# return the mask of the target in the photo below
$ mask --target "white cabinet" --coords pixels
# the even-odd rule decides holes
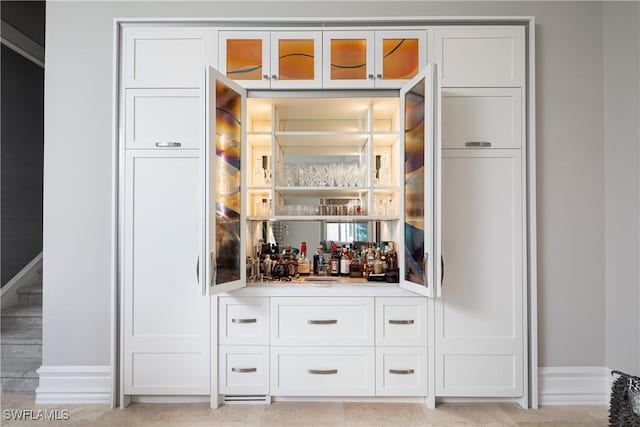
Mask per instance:
[[[423,30],[402,30],[398,31],[375,31],[375,88],[387,88],[398,89],[415,77],[427,64],[427,32]]]
[[[219,389],[221,393],[233,395],[265,395],[269,393],[269,346],[222,346],[219,351]]]
[[[124,287],[123,295],[124,337],[123,349],[124,393],[148,395],[161,394],[208,394],[210,379],[210,300],[201,295],[202,176],[199,153],[195,151],[128,150],[126,154],[124,208],[124,244],[123,265]]]
[[[430,32],[433,40],[433,61],[438,64],[441,70],[441,83],[443,87],[520,87],[525,85],[525,59],[524,26],[483,26],[481,27],[447,27],[435,28]]]
[[[524,111],[522,103],[522,88],[447,88],[442,90],[442,144],[444,149],[457,148],[521,148],[524,140]]]
[[[376,320],[376,346],[427,346],[427,340],[428,324],[427,321],[427,299],[418,297],[414,298],[406,297],[391,297],[381,298],[377,297],[376,300],[375,316]]]
[[[317,89],[322,87],[322,33],[318,31],[221,31],[219,41],[219,54],[220,72],[247,89]]]
[[[376,396],[426,396],[428,393],[428,379],[427,348],[423,347],[385,347],[376,349]]]
[[[344,298],[332,298],[326,297],[306,298],[284,297],[282,298],[271,298],[271,335],[272,345],[327,345],[372,346],[374,342],[374,322],[373,318],[374,304],[373,297],[359,298],[354,297]]]
[[[436,342],[437,396],[522,396],[524,392],[526,328],[523,323],[526,313],[523,226],[523,196],[521,151],[506,149],[485,149],[481,150],[444,150],[443,155],[442,188],[442,250],[445,268],[441,299],[436,302]]]
[[[221,297],[219,300],[219,340],[221,344],[228,345],[269,345],[269,299],[265,297]]]
[[[215,54],[217,31],[212,28],[197,28],[126,28],[123,33],[123,60],[124,86],[128,88],[137,87],[162,87],[183,88],[190,87],[194,88],[201,87],[203,82],[205,65],[217,66],[217,58]]]
[[[375,392],[375,353],[373,347],[271,347],[271,394],[282,396],[373,396]]]
[[[203,101],[200,89],[126,89],[125,94],[125,140],[127,149],[146,149],[150,148],[175,149],[202,149],[204,127],[202,109]]]

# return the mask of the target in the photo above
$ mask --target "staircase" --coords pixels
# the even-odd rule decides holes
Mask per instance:
[[[18,305],[7,309],[3,309],[1,315],[1,334],[0,338],[1,350],[1,363],[0,368],[2,393],[34,393],[38,385],[38,377],[36,370],[41,366],[42,356],[42,285],[40,280],[40,284],[21,288],[16,291],[18,296]]]

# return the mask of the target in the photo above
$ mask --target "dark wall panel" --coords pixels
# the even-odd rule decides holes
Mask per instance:
[[[1,46],[1,143],[1,213],[1,280],[2,286],[9,280],[42,250],[42,214],[44,111],[44,70],[4,45]]]

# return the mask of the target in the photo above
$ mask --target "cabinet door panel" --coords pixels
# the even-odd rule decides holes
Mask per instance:
[[[375,31],[375,65],[375,88],[400,88],[419,73],[427,64],[427,54],[426,31]]]
[[[374,32],[370,31],[324,31],[323,36],[323,88],[374,88]]]
[[[521,148],[523,139],[523,116],[521,94],[521,88],[468,88],[454,89],[450,88],[443,90],[442,98],[442,119],[443,125],[442,138],[443,148]]]
[[[272,32],[270,37],[271,43],[271,89],[291,89],[322,88],[322,33],[315,31],[305,31],[303,32]]]
[[[524,375],[524,347],[526,306],[524,300],[523,253],[523,206],[520,150],[488,150],[479,151],[467,150],[445,150],[443,157],[442,196],[443,240],[442,249],[445,266],[445,274],[442,286],[442,298],[436,305],[437,392],[441,396],[522,396]]]
[[[443,28],[433,29],[435,62],[441,67],[442,87],[519,87],[524,85],[525,75],[524,69],[525,61],[524,27],[505,26],[501,27]]]
[[[428,322],[427,317],[427,299],[423,298],[415,298],[399,297],[395,298],[385,297],[386,298],[377,297],[375,302],[376,304],[376,346],[427,346],[427,340]]]
[[[425,396],[428,394],[427,355],[427,348],[423,347],[385,347],[381,348],[376,348],[376,396]]]
[[[233,394],[256,395],[269,393],[269,346],[244,346],[240,347],[226,346],[221,346],[219,350],[219,380],[220,392],[224,394]]]
[[[124,266],[123,308],[124,312],[124,362],[125,394],[209,394],[209,311],[209,299],[201,295],[200,274],[202,239],[202,186],[201,161],[198,152],[178,152],[129,150],[126,155],[125,175]]]
[[[126,149],[198,149],[202,147],[203,135],[201,90],[195,89],[127,89],[125,93],[125,108],[126,112],[125,125]]]
[[[219,31],[219,69],[220,73],[233,80],[245,89],[269,89],[271,71],[270,64],[270,37],[269,32],[251,31]]]
[[[187,29],[183,28],[141,29],[126,28],[123,33],[124,79],[125,87],[163,87],[182,88],[189,87],[196,88],[201,87],[203,80],[203,67],[207,64],[215,66],[217,62],[214,54],[216,43],[216,30],[208,28],[195,28]]]

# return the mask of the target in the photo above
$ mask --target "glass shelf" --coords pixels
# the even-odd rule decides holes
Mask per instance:
[[[245,219],[249,221],[313,221],[336,222],[379,222],[400,221],[400,216],[374,216],[370,215],[354,216],[328,215],[323,216],[313,215],[303,216],[305,215],[276,215],[272,216],[249,216]]]

